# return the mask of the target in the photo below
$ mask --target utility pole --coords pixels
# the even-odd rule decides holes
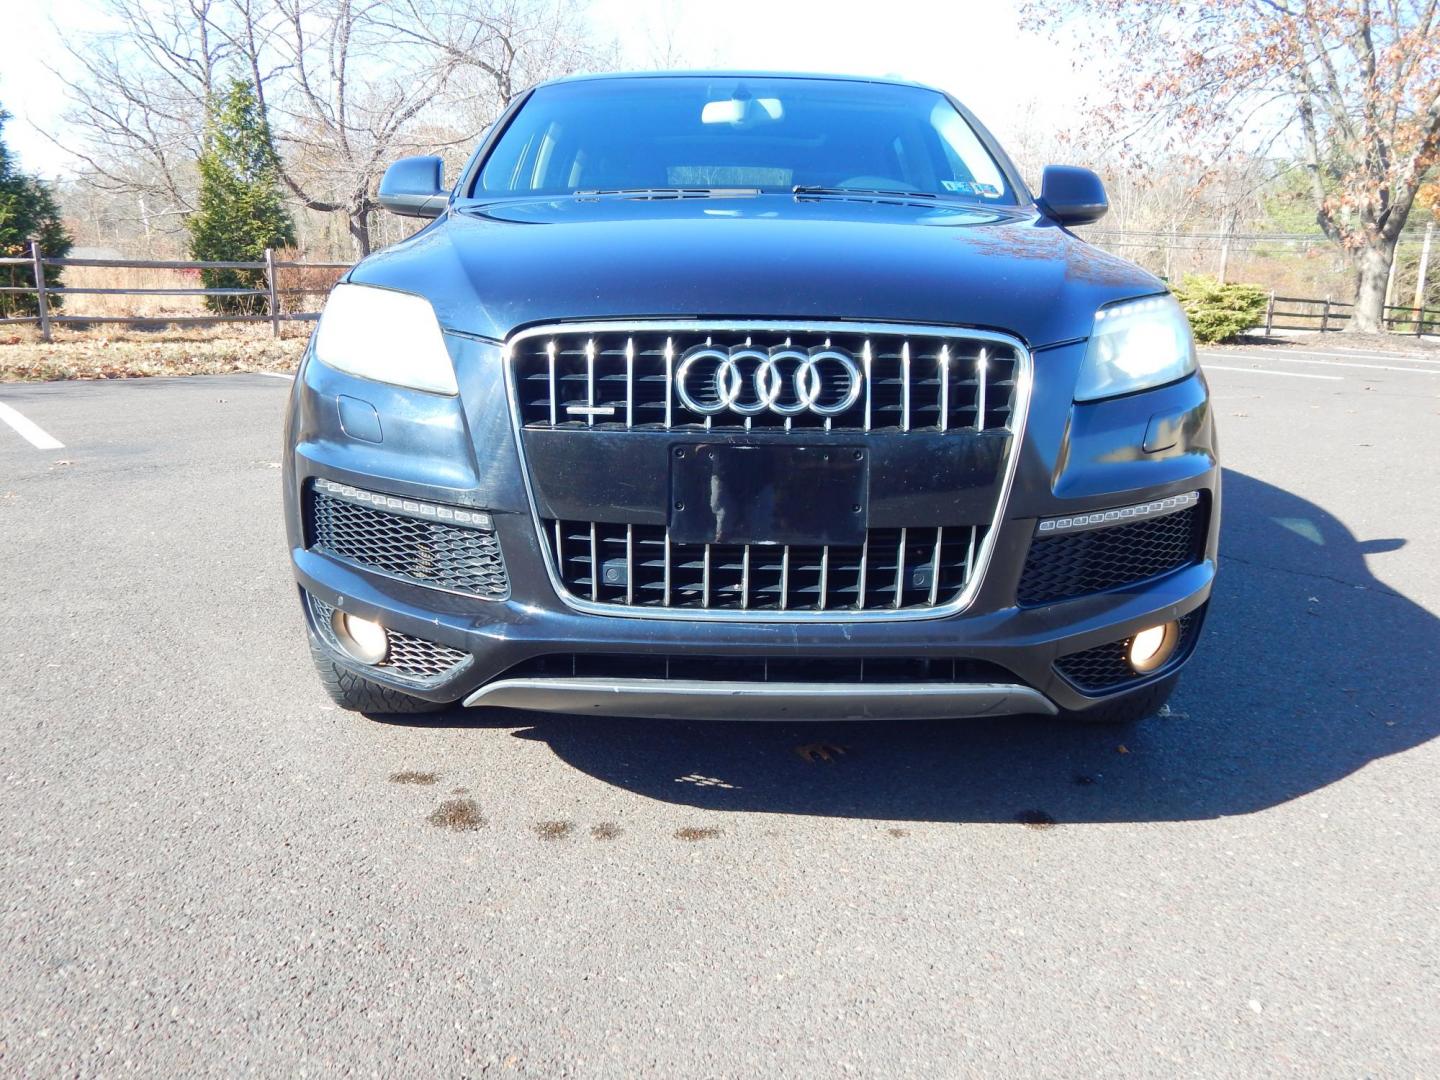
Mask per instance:
[[[1433,237],[1435,230],[1435,223],[1432,219],[1427,224],[1423,239],[1422,248],[1417,274],[1417,280],[1414,298],[1414,307],[1416,311],[1417,326],[1423,324],[1423,316],[1424,302],[1426,298],[1426,282]]]
[[[1218,275],[1218,282],[1222,285],[1226,283],[1228,265],[1230,249],[1230,227],[1227,223],[1222,238]]]
[[[29,241],[36,292],[38,321],[42,336],[42,341],[49,343],[52,339],[51,324],[47,296],[47,286],[45,272],[44,258],[41,248],[41,243],[39,237],[32,237]]]

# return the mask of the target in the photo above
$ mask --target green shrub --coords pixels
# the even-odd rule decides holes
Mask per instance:
[[[265,113],[252,83],[237,78],[210,103],[204,145],[198,164],[200,183],[198,210],[187,219],[193,258],[203,261],[261,261],[267,248],[293,247],[296,233],[280,189],[279,163]],[[206,288],[265,289],[265,275],[263,270],[210,268],[200,271]],[[264,297],[208,296],[206,305],[214,311],[247,313],[267,311],[268,303]]]
[[[0,258],[23,258],[30,255],[29,239],[38,238],[44,256],[63,259],[71,247],[71,239],[61,221],[60,211],[49,186],[36,177],[22,173],[3,142],[3,126],[11,115],[0,107]],[[0,317],[23,317],[38,313],[38,296],[32,292],[0,292]],[[35,287],[34,271],[30,265],[0,266],[0,286],[19,289]],[[49,268],[46,273],[47,288],[58,288],[62,283],[59,268]],[[51,310],[59,308],[62,296],[46,296]]]
[[[1257,286],[1236,283],[1222,284],[1212,278],[1199,275],[1186,275],[1181,284],[1172,290],[1189,318],[1196,341],[1201,344],[1228,341],[1262,323],[1269,295]]]

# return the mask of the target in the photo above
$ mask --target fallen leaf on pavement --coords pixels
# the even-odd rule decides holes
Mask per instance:
[[[846,749],[841,746],[820,742],[797,745],[792,749],[800,758],[808,763],[814,763],[818,761],[832,762],[837,758],[847,753]]]

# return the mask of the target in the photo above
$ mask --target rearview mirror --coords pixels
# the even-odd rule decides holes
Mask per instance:
[[[385,171],[379,187],[378,201],[384,208],[398,215],[411,217],[434,218],[443,212],[448,201],[448,193],[443,186],[443,162],[439,156],[413,156],[397,160]]]
[[[1074,166],[1049,165],[1043,171],[1040,198],[1036,201],[1042,212],[1061,225],[1081,225],[1093,223],[1103,217],[1108,210],[1108,200],[1102,180],[1096,173],[1088,169]]]

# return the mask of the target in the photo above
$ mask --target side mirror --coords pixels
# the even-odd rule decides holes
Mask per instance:
[[[1049,165],[1043,171],[1040,198],[1036,201],[1043,213],[1058,223],[1065,226],[1091,224],[1101,218],[1108,212],[1108,200],[1102,180],[1095,172],[1081,167],[1057,165]]]
[[[393,213],[403,216],[430,218],[438,217],[444,210],[448,201],[448,193],[443,186],[443,162],[439,156],[414,156],[400,159],[391,164],[383,175],[379,188],[378,201],[382,206]]]

